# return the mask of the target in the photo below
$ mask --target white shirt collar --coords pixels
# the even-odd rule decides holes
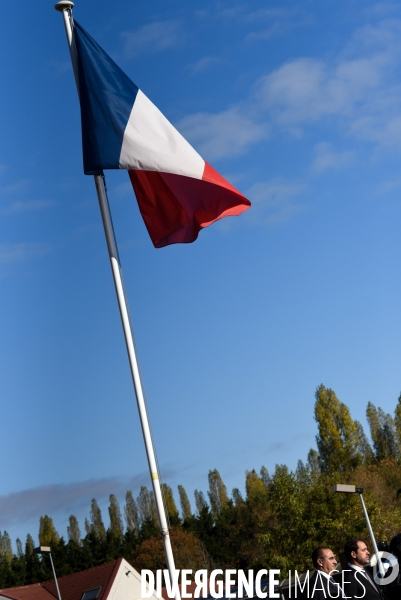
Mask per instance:
[[[328,579],[330,579],[330,575],[325,572],[321,570],[316,569],[316,573],[320,574],[324,576]]]
[[[360,571],[364,571],[364,568],[361,567],[350,563],[348,563],[348,566],[354,569],[355,570]]]

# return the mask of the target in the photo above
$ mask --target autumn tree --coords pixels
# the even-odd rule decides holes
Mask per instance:
[[[110,532],[112,536],[121,541],[123,537],[123,525],[121,515],[120,507],[117,499],[114,494],[110,494],[109,499],[109,505],[108,509],[110,521]]]
[[[187,494],[183,486],[182,485],[178,485],[178,489],[180,501],[181,511],[182,516],[183,520],[191,518],[192,514],[190,502]]]
[[[221,476],[218,470],[214,469],[209,471],[208,475],[209,487],[208,495],[212,512],[215,518],[219,515],[221,511],[227,504],[228,500],[227,489],[225,485],[222,480]]]
[[[126,501],[124,511],[127,528],[129,532],[139,531],[139,521],[138,508],[135,501],[133,497],[132,491],[127,491],[126,496]]]
[[[87,532],[92,534],[98,539],[103,541],[106,537],[106,530],[103,521],[100,507],[98,505],[96,499],[92,499],[91,503],[90,516],[90,522],[86,521],[85,526]]]
[[[47,546],[57,545],[60,539],[60,537],[54,526],[53,520],[49,515],[45,515],[40,517],[39,530],[39,541],[40,545]]]
[[[386,414],[381,408],[376,408],[370,401],[367,407],[366,414],[370,429],[376,459],[381,460],[385,458],[393,458],[398,459],[400,455],[400,444],[398,440],[396,421],[392,418],[390,414]]]
[[[171,525],[175,525],[179,523],[179,516],[178,512],[171,487],[164,483],[161,485],[162,491],[165,510]]]
[[[195,499],[195,503],[198,514],[202,514],[200,513],[208,506],[203,493],[202,491],[195,490],[194,493]]]
[[[0,530],[0,556],[8,562],[11,562],[13,555],[11,540],[9,534],[5,530],[2,535]]]
[[[157,512],[153,492],[149,490],[146,486],[141,486],[139,494],[136,501],[137,504],[141,522],[143,523],[146,521],[157,521]]]
[[[69,540],[74,542],[79,545],[80,545],[81,541],[81,534],[77,518],[73,515],[70,515],[69,520],[69,525],[67,526],[67,530],[68,538]]]
[[[315,417],[318,427],[318,434],[316,438],[319,456],[319,464],[322,472],[326,473],[338,471],[343,473],[356,468],[363,461],[359,448],[359,442],[357,428],[346,405],[339,401],[333,390],[320,385],[316,390]]]

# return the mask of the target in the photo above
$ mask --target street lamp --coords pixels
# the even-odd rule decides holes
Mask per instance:
[[[36,554],[48,554],[50,558],[51,566],[53,571],[54,579],[57,591],[58,599],[58,600],[62,600],[59,588],[56,574],[53,561],[52,559],[51,548],[48,546],[39,546],[32,551]]]
[[[381,561],[377,545],[371,525],[363,498],[363,488],[356,487],[355,485],[339,484],[334,484],[334,492],[347,493],[355,493],[359,494],[362,506],[370,537],[372,545],[376,558],[380,574],[383,578],[385,576],[384,569],[383,565]]]

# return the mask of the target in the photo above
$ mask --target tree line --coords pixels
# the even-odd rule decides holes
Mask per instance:
[[[349,408],[339,400],[333,390],[321,385],[316,389],[314,415],[317,425],[316,448],[309,451],[306,462],[300,460],[294,472],[285,465],[277,465],[271,475],[265,467],[246,472],[244,496],[237,487],[229,494],[218,469],[209,470],[207,494],[195,489],[193,506],[183,485],[178,486],[179,510],[176,504],[172,489],[163,483],[163,496],[170,524],[172,543],[177,569],[223,568],[246,569],[279,568],[284,573],[290,569],[303,570],[310,567],[310,553],[317,545],[327,545],[337,552],[341,551],[345,539],[354,536],[368,537],[366,526],[357,496],[332,493],[334,483],[349,483],[365,488],[364,496],[377,540],[388,540],[401,530],[401,501],[396,496],[401,487],[401,394],[392,416],[369,402],[366,412],[369,429],[369,438],[360,423],[352,418]],[[81,532],[77,518],[70,515],[66,539],[59,535],[49,514],[40,517],[38,538],[41,545],[51,546],[58,576],[72,573],[124,556],[137,570],[166,568],[153,493],[143,485],[135,499],[132,491],[127,491],[122,511],[115,495],[110,495],[108,508],[109,524],[106,528],[101,510],[96,500],[92,500],[88,517]],[[34,554],[35,541],[29,533],[24,546],[18,538],[14,554],[9,535],[4,530],[0,535],[0,588],[33,583],[53,578],[48,557]]]

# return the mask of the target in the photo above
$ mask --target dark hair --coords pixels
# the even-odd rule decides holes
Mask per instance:
[[[390,552],[398,558],[398,559],[401,558],[401,533],[399,533],[391,539],[390,544]]]
[[[344,548],[344,552],[348,561],[348,562],[353,559],[352,558],[351,553],[353,552],[357,553],[358,549],[358,542],[362,542],[365,543],[363,539],[361,538],[349,538],[345,543]]]
[[[316,562],[319,558],[323,558],[322,553],[323,550],[327,550],[329,548],[326,546],[321,546],[314,549],[311,556],[313,565],[316,569],[320,569],[320,565]]]

